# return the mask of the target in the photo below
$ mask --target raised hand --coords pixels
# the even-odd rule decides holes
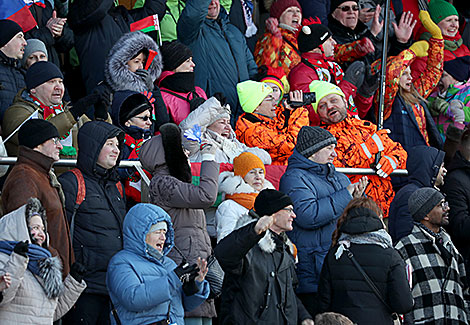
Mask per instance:
[[[380,5],[377,5],[376,10],[375,10],[373,19],[372,24],[370,28],[371,33],[375,36],[376,36],[382,31],[383,27],[384,21],[380,21],[380,17],[381,7]]]
[[[401,43],[407,43],[410,38],[412,34],[414,28],[417,22],[417,20],[413,18],[413,14],[409,11],[407,12],[402,14],[398,26],[395,22],[391,22],[394,29],[397,40]]]

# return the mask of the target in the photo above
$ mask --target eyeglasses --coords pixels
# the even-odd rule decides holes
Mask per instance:
[[[347,6],[341,6],[337,8],[343,11],[343,12],[347,12],[351,10],[353,11],[357,11],[359,10],[359,6],[357,5],[349,6],[345,5]]]
[[[449,205],[447,201],[444,201],[440,203],[441,208],[445,210],[446,209],[450,206]]]
[[[60,144],[60,139],[57,137],[51,138],[52,142],[53,140],[54,145],[56,145],[56,146]]]
[[[288,211],[289,213],[293,213],[294,211],[294,209],[292,208],[283,208],[282,210]]]
[[[140,119],[145,122],[151,119],[151,116],[147,116],[147,115],[142,117],[140,116],[134,116],[134,118],[136,118]]]

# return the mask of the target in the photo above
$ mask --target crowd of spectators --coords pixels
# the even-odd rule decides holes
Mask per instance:
[[[1,201],[0,234],[0,319],[2,323],[57,324],[303,324],[469,324],[470,287],[466,275],[470,270],[470,124],[470,10],[457,1],[431,0],[415,9],[403,0],[393,0],[391,9],[380,0],[138,0],[49,0],[30,3],[28,8],[38,25],[24,30],[20,20],[0,19],[0,155],[18,158],[12,167],[0,166]],[[61,159],[77,160],[74,167],[53,165]],[[342,174],[337,167],[369,170]],[[133,30],[145,22],[150,18],[154,26]],[[386,13],[390,13],[389,26],[384,25]],[[406,168],[407,175],[393,172]]]

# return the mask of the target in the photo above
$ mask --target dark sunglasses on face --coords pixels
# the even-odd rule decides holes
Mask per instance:
[[[358,5],[355,5],[351,6],[341,6],[337,8],[343,11],[343,12],[347,12],[351,10],[353,11],[357,11],[359,10],[359,6]]]
[[[144,116],[142,117],[138,116],[133,117],[136,118],[140,119],[145,122],[151,119],[151,116]]]

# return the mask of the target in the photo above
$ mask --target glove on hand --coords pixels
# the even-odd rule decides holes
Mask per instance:
[[[201,153],[203,156],[208,154],[211,155],[215,155],[216,149],[217,149],[215,145],[213,143],[207,142],[203,142],[200,147]]]
[[[21,241],[16,244],[13,250],[16,253],[22,256],[27,258],[28,256],[27,254],[29,250],[29,244],[27,240],[23,241]]]
[[[94,114],[95,120],[106,120],[108,117],[108,109],[111,105],[112,100],[111,99],[112,96],[111,89],[105,85],[101,85],[96,88],[95,87],[94,93],[95,93],[99,94],[100,98],[94,106],[95,107]]]
[[[372,156],[373,155],[384,150],[383,139],[389,132],[389,130],[387,129],[383,129],[376,132],[363,143],[359,145],[362,151],[367,157],[367,158],[371,158]]]
[[[464,105],[463,102],[457,99],[454,99],[449,102],[449,107],[454,117],[454,122],[462,123],[465,122],[465,113],[463,109]]]
[[[439,116],[440,114],[444,114],[449,106],[449,103],[443,99],[438,97],[434,99],[430,105],[428,105],[429,110],[432,116],[435,117]]]
[[[375,168],[376,168],[376,174],[381,177],[385,178],[393,172],[397,167],[397,161],[394,157],[386,156],[382,156],[379,162]]]
[[[361,61],[354,61],[348,68],[345,73],[343,80],[345,80],[349,82],[357,88],[361,86],[364,81],[365,71],[365,64]]]
[[[373,96],[377,90],[380,84],[380,77],[379,73],[373,74],[372,73],[369,65],[366,69],[366,71],[364,81],[360,88],[358,89],[358,93],[364,97],[367,98]]]
[[[186,296],[189,296],[193,295],[199,291],[199,288],[196,283],[195,279],[193,279],[188,282],[185,282],[182,287],[183,289],[183,291]]]
[[[79,118],[88,111],[88,109],[99,101],[100,97],[101,96],[97,93],[93,92],[93,93],[78,100],[70,109],[70,111],[77,122]]]
[[[139,69],[135,71],[135,74],[141,78],[144,82],[146,86],[148,91],[153,91],[154,88],[154,84],[151,76],[148,70],[143,69]]]
[[[70,275],[78,282],[82,282],[83,278],[87,271],[86,267],[80,263],[79,262],[75,262],[71,267],[70,271]]]
[[[199,271],[199,269],[196,264],[190,265],[185,261],[183,261],[178,267],[174,269],[174,271],[182,283],[188,282],[195,279]]]
[[[420,10],[419,14],[419,18],[421,21],[423,25],[431,34],[433,38],[438,39],[443,39],[442,33],[438,25],[433,22],[428,11]]]
[[[413,43],[409,48],[409,50],[410,50],[418,57],[424,57],[428,55],[429,44],[427,41],[423,40]]]
[[[267,19],[265,24],[266,30],[267,31],[275,36],[275,37],[282,38],[281,32],[278,26],[279,26],[279,22],[278,22],[277,18],[271,17]]]

